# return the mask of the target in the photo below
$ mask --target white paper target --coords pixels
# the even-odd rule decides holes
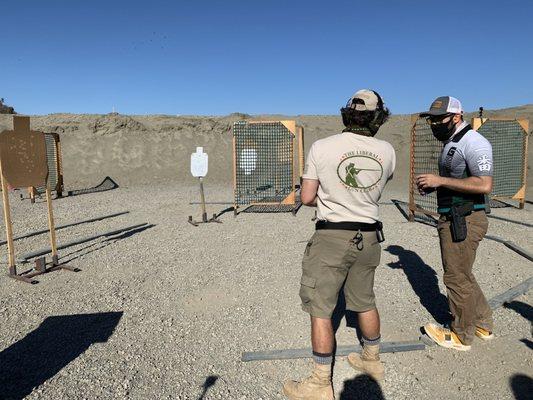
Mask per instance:
[[[244,170],[245,175],[250,175],[256,168],[257,153],[255,149],[244,149],[241,151],[240,164],[240,168]]]
[[[197,147],[196,152],[191,154],[191,173],[193,177],[206,177],[208,170],[208,155],[203,152],[203,147]]]

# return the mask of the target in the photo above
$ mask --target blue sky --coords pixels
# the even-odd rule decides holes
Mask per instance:
[[[230,1],[113,1],[1,0],[4,4],[0,18],[3,36],[0,57],[0,95],[20,113],[41,114],[61,112],[82,113],[108,113],[114,108],[123,114],[185,114],[224,115],[233,112],[256,114],[336,114],[356,89],[369,88],[379,91],[394,114],[423,111],[436,96],[449,94],[459,98],[466,110],[502,108],[533,103],[533,0],[485,1],[392,1]]]

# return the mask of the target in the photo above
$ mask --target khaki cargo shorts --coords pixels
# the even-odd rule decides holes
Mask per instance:
[[[351,240],[357,235],[357,231],[337,230],[317,230],[307,244],[302,261],[302,272],[300,294],[303,310],[312,316],[322,318],[331,318],[337,303],[339,292],[343,285],[347,309],[356,312],[364,312],[375,308],[375,297],[373,288],[375,268],[380,264],[381,248],[375,232],[360,232],[363,236],[361,251]]]

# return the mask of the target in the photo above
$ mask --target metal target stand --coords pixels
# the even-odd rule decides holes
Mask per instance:
[[[206,204],[203,183],[203,178],[207,175],[208,167],[208,155],[203,152],[203,147],[197,147],[196,152],[191,154],[191,174],[199,180],[200,192],[201,200],[202,220],[198,221],[194,220],[192,214],[188,218],[188,223],[194,226],[198,226],[202,223],[208,223],[212,222],[219,223],[223,222],[217,218],[217,214],[213,214],[212,218],[208,219],[206,209]]]

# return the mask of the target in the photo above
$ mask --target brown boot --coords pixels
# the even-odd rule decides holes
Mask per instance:
[[[360,356],[358,353],[350,353],[348,356],[348,361],[351,366],[355,369],[363,372],[367,374],[377,381],[384,379],[384,368],[379,356],[379,345],[365,345]]]
[[[300,382],[292,381],[286,381],[283,386],[283,393],[289,400],[335,400],[331,378],[331,364],[323,365],[315,363],[314,368],[310,376]]]

